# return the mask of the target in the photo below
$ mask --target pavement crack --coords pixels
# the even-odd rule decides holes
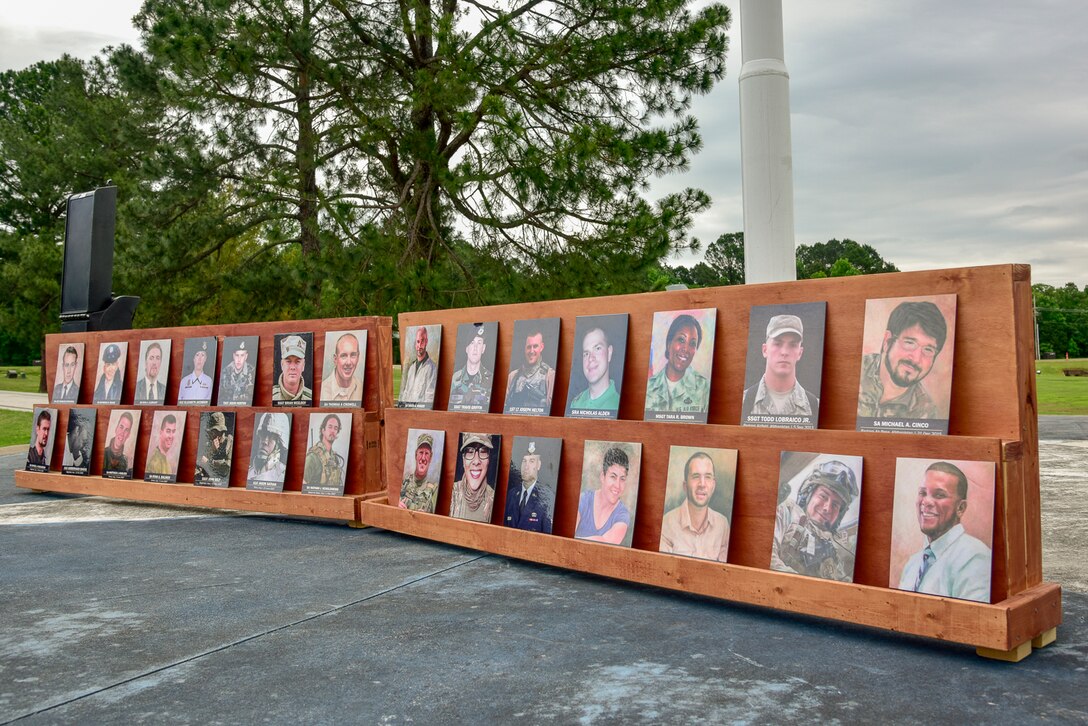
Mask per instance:
[[[315,620],[386,595],[491,556],[487,553],[482,553],[474,557],[417,577],[350,602],[280,625],[270,628],[146,671],[137,674],[110,684],[83,692],[61,701],[43,706],[0,722],[0,726],[5,726],[35,716],[47,713],[51,711],[164,672],[232,648]]]

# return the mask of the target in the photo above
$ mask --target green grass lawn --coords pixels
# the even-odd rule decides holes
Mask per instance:
[[[35,366],[0,366],[0,390],[37,393],[39,389],[40,368]],[[6,372],[10,370],[15,370],[26,374],[26,378],[8,378]]]
[[[29,446],[33,416],[32,412],[0,410],[0,447],[18,444]]]
[[[1088,377],[1065,376],[1062,370],[1066,368],[1088,368],[1088,359],[1077,359],[1069,360],[1060,359],[1036,361],[1036,370],[1040,371],[1036,378],[1040,414],[1077,415],[1088,415]]]

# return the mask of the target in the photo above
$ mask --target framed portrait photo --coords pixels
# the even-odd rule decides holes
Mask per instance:
[[[706,423],[708,411],[715,335],[716,308],[655,312],[653,320],[649,368],[647,378],[644,419],[648,421],[667,421],[691,423]]]
[[[353,330],[351,331],[329,331],[325,333],[323,363],[319,402],[322,407],[331,408],[361,407],[363,402],[367,336],[367,330]]]
[[[81,342],[63,342],[58,346],[55,382],[52,390],[51,403],[78,403],[85,358],[85,344]]]
[[[308,446],[305,457],[302,487],[302,493],[338,496],[344,494],[351,439],[351,426],[352,418],[350,413],[312,412],[309,417]]]
[[[505,381],[504,413],[512,415],[543,416],[550,415],[554,393],[560,326],[561,322],[559,318],[532,320],[519,320],[515,322],[509,372]]]
[[[35,406],[33,410],[31,436],[26,463],[26,470],[40,473],[49,471],[55,442],[57,438],[58,422],[58,409]]]
[[[577,316],[575,330],[575,341],[572,357],[566,416],[573,418],[594,418],[617,419],[622,387],[628,325],[628,313],[609,315]]]
[[[95,378],[96,382],[92,402],[98,405],[116,405],[120,403],[123,387],[127,357],[128,342],[120,342],[104,343],[100,344],[98,364]]]
[[[461,323],[458,327],[454,363],[455,369],[451,378],[448,411],[488,412],[490,404],[494,379],[494,365],[498,334],[498,322]]]
[[[187,413],[183,410],[158,410],[153,413],[151,429],[148,442],[144,475],[145,481],[159,483],[176,483],[179,463],[184,436]]]
[[[903,298],[869,299],[866,303],[861,372],[858,395],[857,430],[864,431],[942,435],[948,432],[954,346],[956,294],[944,294]]]
[[[641,443],[585,440],[582,473],[575,532],[575,538],[628,547],[632,545],[638,492],[641,451]]]
[[[442,470],[445,434],[443,430],[421,429],[410,428],[408,432],[403,468],[403,477],[398,498],[399,508],[430,513],[435,512]]]
[[[169,373],[170,356],[172,341],[169,339],[141,340],[133,404],[138,405],[152,405],[161,406],[165,399]]]
[[[140,409],[113,409],[108,420],[105,443],[103,451],[103,476],[107,478],[122,479],[131,479],[133,475],[133,467],[141,413]]]
[[[826,310],[826,302],[755,306],[750,311],[745,383],[740,420],[741,425],[759,427],[816,428],[819,416]]]

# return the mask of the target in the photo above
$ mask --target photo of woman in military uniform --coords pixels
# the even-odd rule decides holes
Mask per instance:
[[[121,400],[127,355],[127,342],[101,343],[96,378],[97,382],[92,399],[94,404],[118,405]]]
[[[644,415],[645,420],[706,423],[708,411],[715,331],[716,308],[654,313]]]
[[[217,339],[212,336],[186,339],[183,351],[182,376],[178,391],[178,405],[208,406],[212,399],[213,377],[217,352]]]

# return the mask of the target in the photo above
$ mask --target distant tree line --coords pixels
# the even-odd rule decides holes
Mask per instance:
[[[1088,285],[1081,289],[1071,282],[1062,287],[1039,284],[1033,285],[1033,289],[1039,336],[1039,347],[1042,354],[1053,354],[1059,357],[1088,357]]]

